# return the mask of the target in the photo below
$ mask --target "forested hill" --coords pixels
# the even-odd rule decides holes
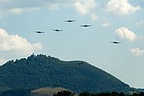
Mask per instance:
[[[14,61],[10,61],[5,64],[2,66],[0,66],[0,88],[1,90],[18,89],[35,89],[45,87],[62,87],[71,90],[75,92],[85,92],[83,91],[92,92],[106,92],[110,91],[121,92],[126,92],[130,91],[130,87],[116,78],[100,69],[97,68],[83,61],[62,61],[56,58],[49,56],[44,55],[40,55],[34,56],[36,55],[32,55],[29,57]]]

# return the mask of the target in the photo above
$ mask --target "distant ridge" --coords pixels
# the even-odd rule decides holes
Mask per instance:
[[[126,93],[130,91],[131,89],[128,85],[119,80],[113,76],[98,68],[87,63],[83,61],[63,61],[53,57],[44,55],[41,54],[37,56],[33,54],[27,58],[23,58],[19,60],[14,61],[10,61],[6,63],[2,66],[0,66],[0,89],[1,91],[6,90],[23,88],[21,89],[29,89],[33,90],[44,87],[62,87],[71,90],[75,92],[111,92],[113,91],[118,92],[122,92]]]
[[[138,88],[139,93],[140,92],[144,92],[144,89]]]
[[[46,96],[44,95],[49,96],[53,96],[53,94],[63,91],[71,91],[64,88],[58,87],[53,88],[51,87],[44,87],[46,88],[41,88],[34,90],[31,92],[31,96]]]

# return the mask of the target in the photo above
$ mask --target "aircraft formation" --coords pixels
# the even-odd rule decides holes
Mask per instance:
[[[91,24],[83,24],[79,26],[82,27],[86,28],[92,26]],[[71,19],[63,21],[66,22],[71,23],[77,21],[73,19]],[[52,29],[52,30],[57,32],[64,31],[62,29]],[[110,43],[116,44],[120,44],[122,42],[117,41],[113,41]],[[34,31],[36,33],[40,33],[38,34],[42,33],[46,33],[42,31]]]

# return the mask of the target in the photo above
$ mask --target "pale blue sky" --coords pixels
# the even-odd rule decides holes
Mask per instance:
[[[80,60],[88,62],[93,65],[104,70],[118,78],[132,87],[140,88],[144,88],[143,82],[144,80],[144,76],[142,75],[144,72],[144,26],[144,0],[68,0],[70,1],[62,0],[31,0],[27,1],[17,0],[0,0],[0,57],[0,63],[2,64],[9,60],[22,58],[27,57],[33,53],[37,54],[41,54],[50,55],[58,58],[62,60],[69,60],[67,61],[76,60]],[[79,26],[82,24],[91,24],[90,28],[83,28]],[[76,21],[72,23],[63,22],[69,19],[75,19]],[[123,42],[117,45],[110,43],[113,41],[118,41]],[[37,31],[37,30],[46,32],[42,34],[37,34],[33,31]],[[58,29],[56,28],[64,30],[60,32],[55,32],[51,29]]]

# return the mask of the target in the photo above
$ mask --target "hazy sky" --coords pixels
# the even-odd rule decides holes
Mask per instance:
[[[0,65],[9,60],[16,59],[27,57],[33,53],[38,54],[43,54],[52,56],[58,58],[62,60],[80,60],[85,61],[97,67],[102,69],[118,78],[132,87],[140,88],[144,88],[144,75],[143,77],[144,69],[144,0],[0,0]],[[82,24],[91,24],[92,26],[85,28],[81,27]],[[55,32],[51,29],[62,29],[63,31],[59,32]],[[70,23],[64,21],[70,19],[77,21]],[[112,43],[112,41],[120,41],[121,43],[117,45]],[[38,30],[46,33],[39,34],[35,33]]]

